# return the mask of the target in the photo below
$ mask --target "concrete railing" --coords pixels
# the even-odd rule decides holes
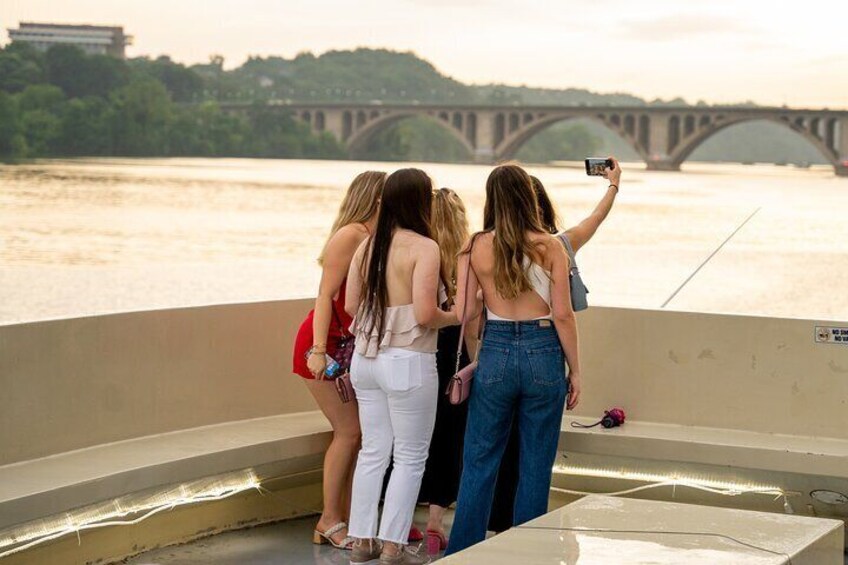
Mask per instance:
[[[297,328],[312,302],[307,299],[150,311],[0,326],[0,465],[116,441],[213,424],[316,409],[301,380],[291,374],[291,348]],[[848,439],[848,345],[818,344],[813,337],[816,321],[595,307],[578,315],[585,375],[584,396],[576,415],[593,416],[612,405],[623,405],[634,420],[763,432]]]
[[[291,347],[299,324],[313,303],[308,299],[136,312],[0,326],[0,455],[0,465],[143,436],[220,423],[317,409],[306,388],[291,372]]]
[[[612,405],[624,405],[631,419],[661,423],[721,428],[768,433],[848,439],[848,345],[815,343],[816,325],[839,325],[833,322],[817,322],[809,320],[595,307],[578,316],[585,377],[583,399],[577,415],[597,415]]]

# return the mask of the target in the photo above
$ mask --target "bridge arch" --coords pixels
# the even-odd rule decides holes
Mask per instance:
[[[616,114],[612,116],[602,115],[590,115],[566,113],[560,113],[542,116],[513,132],[506,132],[502,139],[495,149],[496,156],[500,160],[512,159],[526,142],[539,133],[557,123],[573,120],[590,120],[603,126],[617,135],[629,145],[642,159],[647,161],[649,155],[636,138],[636,131],[635,124],[640,120],[637,111],[623,116]]]
[[[840,163],[835,146],[835,123],[826,122],[824,135],[819,131],[822,126],[817,121],[809,121],[799,118],[791,121],[788,117],[768,116],[748,116],[732,117],[726,116],[721,120],[712,120],[703,124],[702,128],[690,137],[684,137],[679,144],[669,155],[670,162],[676,167],[680,165],[700,146],[710,138],[729,127],[751,122],[767,122],[779,124],[803,138],[811,145],[832,165],[838,169]]]
[[[349,153],[352,154],[365,148],[370,140],[376,135],[403,120],[411,118],[424,118],[438,125],[458,141],[466,149],[469,159],[474,156],[475,148],[469,137],[476,136],[476,116],[472,119],[463,119],[462,114],[455,114],[452,119],[444,112],[439,114],[418,112],[413,110],[383,114],[367,122],[361,127],[353,131],[346,141],[346,147]]]

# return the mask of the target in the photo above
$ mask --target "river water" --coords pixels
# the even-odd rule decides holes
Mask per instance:
[[[314,296],[320,272],[315,262],[348,181],[362,169],[392,170],[409,164],[335,161],[223,159],[84,159],[40,161],[17,165],[0,165],[0,324],[132,310]],[[578,258],[593,304],[657,309],[747,217],[754,215],[665,308],[669,309],[848,321],[848,179],[835,177],[830,168],[688,164],[681,173],[647,172],[640,164],[625,164],[620,196],[608,220]],[[567,226],[587,215],[605,189],[604,180],[587,177],[578,167],[528,167],[544,181]],[[475,165],[422,164],[438,185],[454,188],[466,202],[474,227],[479,227],[488,167]]]

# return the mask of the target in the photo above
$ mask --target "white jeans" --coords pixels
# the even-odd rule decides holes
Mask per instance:
[[[353,481],[349,535],[359,538],[379,538],[385,541],[406,544],[422,479],[435,420],[438,388],[435,354],[415,352],[399,348],[388,348],[379,352],[376,358],[367,358],[354,353],[351,366],[351,378],[358,402],[362,441]],[[378,508],[385,472],[393,455],[393,468],[385,497],[382,520],[378,534]]]

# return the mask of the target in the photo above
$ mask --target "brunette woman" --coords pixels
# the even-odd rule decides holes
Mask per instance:
[[[444,393],[456,369],[456,355],[460,333],[458,325],[440,329],[438,338],[437,367],[439,379],[439,392],[435,426],[418,501],[429,504],[429,516],[426,533],[428,554],[434,555],[447,547],[443,521],[446,510],[456,500],[462,463],[462,443],[467,417],[467,403],[453,405]],[[451,189],[443,188],[434,193],[431,226],[433,239],[438,243],[441,257],[441,276],[446,285],[448,298],[443,306],[446,310],[453,304],[456,293],[457,256],[466,245],[469,238],[469,229],[465,206],[457,194]],[[466,346],[461,349],[460,367],[464,367],[469,362],[468,351],[476,351],[477,319],[466,325]]]
[[[591,214],[576,225],[560,233],[560,222],[555,208],[542,182],[535,175],[531,177],[538,201],[540,218],[543,226],[550,234],[557,235],[563,243],[570,245],[569,255],[575,254],[592,238],[611,210],[618,192],[621,174],[620,166],[615,158],[610,157],[615,167],[606,170],[604,176],[610,183],[604,195]],[[513,526],[514,503],[518,485],[518,470],[519,444],[517,426],[513,424],[498,476],[488,529],[495,532],[502,532]]]
[[[439,292],[440,272],[439,246],[430,237],[430,220],[432,201],[432,182],[422,170],[402,169],[390,175],[385,182],[380,215],[373,235],[360,245],[352,262],[348,277],[346,308],[349,314],[356,314],[353,326],[356,342],[351,368],[351,379],[359,404],[359,414],[362,430],[362,445],[357,461],[352,494],[350,534],[355,540],[350,563],[357,564],[378,561],[387,564],[426,564],[428,558],[405,548],[435,421],[438,386],[436,356],[438,328],[457,324],[457,316],[438,307],[446,296]],[[378,525],[378,506],[384,474],[393,457],[393,469],[386,492],[382,518]]]
[[[346,278],[353,255],[360,244],[373,230],[377,220],[380,199],[386,176],[383,172],[368,171],[357,176],[350,185],[342,202],[328,239],[319,258],[322,269],[322,276],[315,305],[300,327],[295,341],[293,359],[294,373],[302,377],[317,404],[332,426],[333,436],[324,458],[323,475],[323,511],[314,531],[313,542],[317,544],[329,543],[338,548],[349,549],[353,540],[348,538],[346,521],[350,511],[350,493],[354,462],[360,442],[360,429],[356,402],[342,403],[332,380],[326,378],[327,356],[334,352],[340,338],[344,335],[352,320],[345,310],[345,296]]]
[[[538,202],[529,174],[515,164],[497,166],[487,179],[484,212],[484,232],[475,236],[464,253],[470,254],[470,269],[460,257],[456,311],[463,312],[467,303],[473,319],[482,312],[476,296],[480,288],[488,314],[479,361],[469,399],[469,412],[465,438],[462,476],[453,527],[447,553],[452,554],[485,539],[497,474],[514,417],[518,425],[519,448],[519,477],[514,516],[515,523],[522,523],[546,513],[552,468],[556,454],[563,409],[577,406],[582,383],[576,322],[570,299],[568,258],[562,245],[552,238],[539,219]]]

